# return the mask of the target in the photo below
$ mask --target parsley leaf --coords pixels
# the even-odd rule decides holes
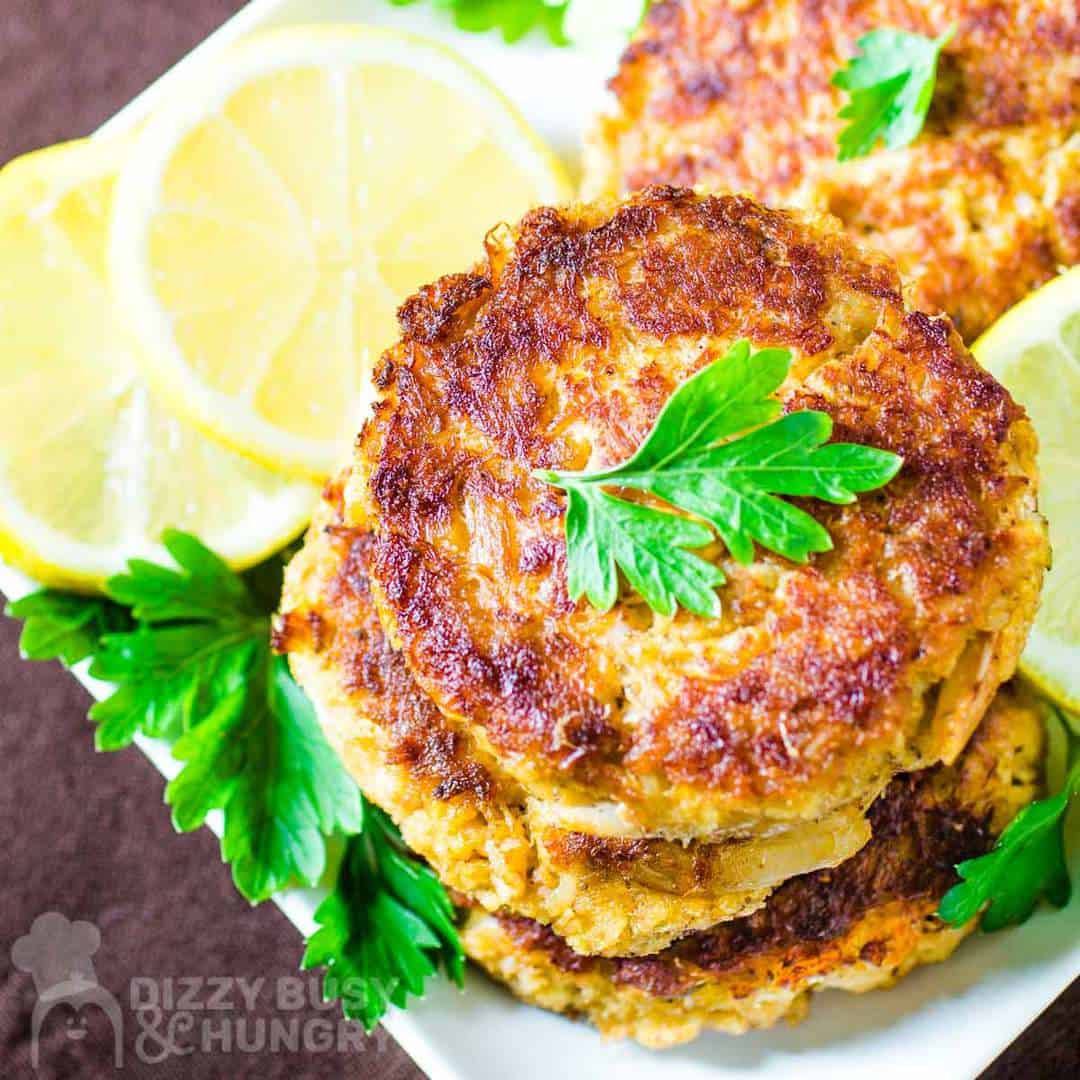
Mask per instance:
[[[361,795],[322,735],[308,701],[290,677],[284,660],[272,656],[270,617],[280,593],[281,559],[277,559],[242,578],[192,536],[167,530],[162,541],[177,565],[174,569],[138,559],[129,561],[129,571],[107,581],[108,598],[90,598],[44,589],[9,606],[8,613],[27,620],[22,637],[24,654],[33,659],[59,658],[69,665],[91,656],[90,675],[115,685],[114,693],[90,707],[98,749],[113,750],[128,746],[137,733],[168,740],[185,767],[165,789],[176,827],[184,832],[200,826],[211,809],[224,811],[223,854],[239,891],[254,903],[297,880],[316,885],[326,868],[326,835],[357,831],[362,821]]]
[[[288,551],[239,576],[191,535],[169,530],[162,540],[176,567],[131,559],[128,572],[107,581],[108,599],[43,590],[8,606],[8,614],[27,620],[22,633],[23,652],[29,659],[60,659],[70,665],[91,656],[90,674],[116,685],[113,694],[91,707],[99,749],[126,747],[138,732],[168,740],[183,768],[165,789],[176,827],[183,832],[200,826],[212,810],[223,812],[222,854],[241,893],[254,903],[297,881],[315,885],[324,877],[331,835],[349,834],[335,889],[316,913],[322,928],[309,939],[304,966],[327,965],[324,996],[343,998],[345,1014],[372,1028],[390,1004],[403,1006],[441,966],[457,984],[463,980],[463,958],[450,900],[434,873],[406,850],[390,818],[364,800],[320,730],[311,704],[292,678],[285,660],[271,652],[271,618],[280,598],[282,572]]]
[[[363,830],[349,839],[335,888],[314,913],[320,928],[309,938],[302,962],[303,969],[325,966],[324,999],[341,998],[345,1017],[360,1021],[369,1032],[392,1004],[404,1008],[410,995],[421,996],[425,982],[440,966],[458,986],[463,983],[464,957],[454,925],[454,911],[447,894],[431,870],[408,853],[383,811],[367,806]]]
[[[185,832],[199,827],[212,808],[224,811],[222,853],[240,893],[255,903],[297,880],[317,884],[326,866],[325,835],[358,829],[361,819],[360,794],[323,737],[307,700],[292,681],[283,660],[271,656],[270,610],[263,608],[247,582],[192,536],[168,530],[162,539],[177,568],[131,559],[128,572],[107,581],[110,599],[129,608],[137,624],[130,632],[104,634],[90,669],[91,675],[118,685],[114,694],[91,707],[99,749],[114,749],[128,744],[137,732],[174,741],[173,752],[186,765],[165,790],[176,828]]]
[[[606,40],[615,34],[629,34],[640,24],[652,0],[430,0],[433,6],[448,11],[457,27],[463,31],[480,33],[498,29],[507,43],[515,43],[535,28],[542,29],[556,46]],[[418,0],[388,0],[395,6],[410,6]]]
[[[461,30],[478,33],[498,29],[507,43],[517,42],[536,26],[543,29],[555,45],[566,45],[567,40],[563,30],[563,20],[568,3],[546,0],[432,0],[433,6],[448,10],[456,26]],[[395,6],[410,6],[418,0],[388,0]]]
[[[67,593],[46,588],[7,605],[6,615],[25,621],[19,643],[23,658],[36,661],[55,659],[70,667],[93,654],[102,635],[110,630],[126,629],[131,623],[124,609],[103,597]]]
[[[903,461],[891,452],[853,444],[827,443],[832,431],[831,417],[822,412],[802,411],[780,416],[781,406],[771,395],[782,383],[790,367],[790,352],[771,348],[754,353],[746,340],[735,343],[726,355],[682,383],[665,405],[641,446],[627,462],[595,474],[538,470],[533,475],[568,492],[566,523],[568,593],[573,600],[585,595],[594,606],[607,611],[617,598],[616,566],[655,612],[671,616],[677,604],[706,617],[720,614],[714,588],[725,580],[720,569],[685,550],[713,542],[712,526],[736,561],[752,562],[755,543],[795,561],[805,562],[811,553],[831,549],[829,533],[808,513],[776,495],[812,497],[835,503],[850,503],[858,493],[881,487],[895,476]],[[601,490],[606,485],[643,491],[702,521],[617,498]]]
[[[298,880],[315,885],[326,868],[325,837],[335,832],[355,832],[363,822],[359,791],[320,731],[311,705],[290,676],[284,658],[270,656],[267,650],[255,650],[243,683],[219,701],[210,713],[173,745],[174,756],[188,764],[166,788],[166,801],[172,806],[174,823],[180,831],[189,831],[202,825],[209,810],[224,810],[223,859],[230,864],[237,889],[250,900],[261,900]]]
[[[931,39],[918,34],[887,28],[874,30],[860,37],[856,43],[860,53],[832,76],[832,85],[848,92],[851,99],[837,115],[850,123],[839,134],[838,159],[843,162],[869,154],[880,139],[888,149],[909,145],[921,131],[933,96],[940,53],[957,30],[954,23],[939,38]]]
[[[100,750],[114,750],[128,745],[137,732],[171,741],[179,738],[238,688],[244,686],[258,654],[269,651],[269,612],[262,612],[242,578],[192,536],[167,530],[162,541],[179,568],[168,568],[138,559],[130,560],[128,573],[112,577],[105,586],[113,602],[128,607],[136,624],[128,632],[104,634],[90,668],[91,676],[117,685],[115,693],[91,707],[90,716],[97,724],[96,743]]]
[[[208,620],[230,625],[258,620],[264,616],[244,580],[193,536],[174,530],[166,530],[162,542],[180,569],[164,567],[139,559],[128,560],[129,573],[114,576],[106,584],[106,592],[116,602],[130,607],[134,618],[140,621],[161,622],[176,620]]]
[[[98,725],[94,737],[98,750],[117,750],[129,745],[137,732],[172,742],[212,710],[216,703],[243,683],[256,646],[256,627],[224,627],[215,622],[175,624],[140,624],[127,633],[104,635],[90,667],[91,676],[118,685],[113,694],[91,706],[89,717]]]
[[[617,592],[617,566],[621,568],[632,587],[649,601],[651,607],[665,615],[673,614],[677,604],[704,615],[719,615],[720,604],[714,589],[725,580],[721,570],[684,549],[704,546],[713,540],[709,528],[683,517],[615,498],[595,487],[569,486],[566,526],[568,549],[568,588],[573,599],[585,593],[592,605],[606,611],[614,604]]]
[[[991,932],[1022,923],[1031,916],[1041,897],[1057,908],[1065,907],[1071,897],[1071,885],[1065,855],[1064,826],[1071,798],[1080,793],[1080,736],[1074,734],[1066,720],[1059,718],[1068,739],[1068,768],[1061,789],[1053,796],[1031,803],[1010,822],[988,854],[956,865],[961,881],[942,898],[938,913],[943,921],[961,926],[985,908],[980,925],[984,931]]]

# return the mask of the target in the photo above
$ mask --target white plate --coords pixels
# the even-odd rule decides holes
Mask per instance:
[[[969,941],[949,963],[919,970],[891,991],[854,996],[832,991],[817,996],[809,1021],[795,1028],[783,1027],[738,1038],[712,1035],[661,1055],[631,1045],[605,1043],[592,1029],[524,1006],[473,972],[462,995],[444,981],[434,981],[426,999],[388,1017],[385,1026],[432,1080],[586,1080],[610,1074],[625,1080],[781,1080],[797,1075],[802,1080],[885,1080],[922,1074],[933,1080],[973,1077],[985,1067],[1080,973],[1080,900],[1075,897],[1066,912],[1042,911],[1022,928]],[[617,47],[557,51],[537,37],[508,48],[497,35],[470,35],[454,31],[444,14],[424,3],[400,8],[381,0],[255,0],[105,126],[112,131],[136,122],[180,78],[213,61],[220,49],[260,28],[323,21],[356,21],[400,26],[445,39],[492,77],[575,169],[582,130],[604,100],[604,82],[614,65]],[[280,907],[305,935],[311,931],[318,892],[302,889],[278,897]],[[162,744],[140,739],[140,745],[166,776],[179,769]],[[0,587],[9,597],[23,594],[32,583],[0,566]],[[79,675],[97,696],[106,689]]]

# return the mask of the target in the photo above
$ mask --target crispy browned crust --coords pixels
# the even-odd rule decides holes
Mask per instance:
[[[382,398],[362,435],[346,496],[346,518],[373,531],[369,565],[380,617],[414,675],[454,726],[491,751],[529,794],[556,808],[564,825],[593,834],[705,836],[760,831],[870,802],[893,773],[955,756],[982,715],[997,685],[1011,674],[1035,609],[1047,552],[1044,526],[1035,509],[1035,438],[1021,408],[968,355],[947,322],[904,309],[893,265],[856,247],[829,221],[765,209],[749,200],[657,187],[622,202],[534,211],[517,228],[490,234],[487,261],[471,274],[441,279],[402,306],[402,341],[386,353],[379,376]],[[800,567],[763,553],[747,568],[706,549],[728,575],[722,619],[655,618],[630,594],[605,615],[566,596],[562,496],[529,475],[535,467],[576,469],[617,462],[636,448],[674,387],[740,337],[793,350],[793,375],[780,394],[787,408],[819,407],[833,416],[838,436],[901,452],[906,466],[889,488],[846,507],[809,505],[834,537],[836,549]]]
[[[329,738],[366,794],[395,818],[410,846],[428,859],[446,883],[492,910],[510,910],[553,924],[580,952],[616,955],[654,952],[679,935],[752,910],[763,902],[771,886],[809,869],[838,863],[858,849],[870,835],[863,814],[838,815],[771,838],[721,844],[588,836],[550,826],[493,757],[449,724],[411,678],[400,654],[389,646],[373,608],[366,574],[370,537],[341,523],[334,484],[330,486],[303,549],[288,566],[283,612],[275,625],[275,648],[289,654],[292,669],[314,702]]]
[[[889,984],[917,963],[943,959],[972,927],[948,930],[933,915],[941,896],[956,880],[954,863],[983,853],[1012,816],[1039,792],[1043,738],[1038,706],[1025,692],[1003,688],[959,763],[894,779],[872,808],[873,838],[858,854],[837,867],[792,879],[776,890],[764,906],[751,915],[685,938],[656,956],[615,959],[580,957],[547,927],[517,917],[471,915],[463,939],[475,959],[529,1001],[586,1016],[608,1034],[629,1035],[656,1046],[686,1040],[707,1026],[735,1032],[803,1015],[808,991],[831,986],[862,990]]]
[[[340,560],[326,579],[325,591],[310,608],[305,603],[284,609],[274,627],[274,647],[280,653],[320,655],[337,676],[343,693],[368,706],[377,724],[388,732],[387,764],[402,766],[435,800],[451,800],[463,795],[481,804],[490,800],[495,784],[489,771],[469,755],[464,738],[450,729],[432,703],[417,687],[398,654],[389,645],[375,615],[367,582],[367,551],[370,539],[361,531],[327,523],[320,526],[326,535],[309,537],[309,544],[320,544]]]
[[[1080,16],[1076,3],[1047,0],[756,0],[659,0],[627,50],[611,83],[618,109],[600,122],[591,142],[585,187],[588,194],[624,191],[660,182],[753,193],[768,202],[831,211],[855,232],[895,257],[921,308],[949,312],[968,341],[1020,298],[1080,256]],[[936,36],[954,22],[958,30],[944,52],[931,110],[923,135],[909,148],[839,165],[835,158],[843,95],[828,80],[855,52],[856,38],[875,27],[894,27]]]

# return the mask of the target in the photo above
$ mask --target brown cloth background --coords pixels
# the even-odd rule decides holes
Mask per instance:
[[[99,983],[119,991],[138,975],[154,978],[219,975],[268,980],[296,974],[302,948],[298,933],[270,903],[252,910],[234,891],[210,832],[176,836],[162,802],[162,778],[136,749],[110,755],[94,754],[85,691],[55,664],[31,665],[18,660],[16,623],[1,620],[0,639],[0,1078],[32,1077],[29,1054],[34,988],[30,976],[12,967],[10,948],[40,914],[54,910],[99,926],[103,940],[94,962]],[[0,0],[0,162],[43,144],[88,133],[237,9],[238,0]],[[350,1051],[197,1052],[146,1065],[134,1053],[139,1030],[125,1001],[125,1075],[153,1078],[253,1078],[342,1076],[367,1080],[417,1080],[422,1075],[383,1032]],[[1076,984],[984,1075],[984,1080],[1080,1076],[1080,984]],[[39,1076],[62,1079],[113,1077],[111,1034],[103,1013],[91,1008],[84,1014],[88,1033],[79,1042],[68,1037],[65,1017],[54,1014],[43,1028]],[[261,993],[254,1012],[231,1011],[225,1017],[264,1020],[282,1015],[269,991]],[[338,1016],[309,1007],[296,1014],[305,1022]],[[912,1070],[918,1070],[919,1048],[911,1047]]]

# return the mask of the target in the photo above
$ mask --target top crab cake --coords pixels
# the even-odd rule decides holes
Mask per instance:
[[[360,438],[346,493],[346,522],[371,532],[368,567],[379,618],[411,672],[449,720],[492,754],[559,827],[596,835],[710,837],[763,835],[873,800],[894,773],[954,759],[1016,661],[1036,606],[1047,553],[1045,526],[1036,509],[1035,436],[1020,406],[970,358],[949,322],[906,309],[893,263],[852,243],[833,219],[765,209],[748,199],[657,187],[618,202],[534,210],[517,227],[492,230],[483,264],[421,290],[400,309],[403,338],[385,354],[376,378],[381,397]],[[533,469],[592,469],[623,461],[640,444],[673,389],[740,339],[791,350],[791,373],[777,393],[785,409],[814,408],[831,414],[837,437],[898,452],[905,465],[891,485],[848,506],[805,503],[831,534],[835,547],[801,566],[760,550],[750,566],[737,563],[718,546],[700,551],[725,571],[721,618],[656,616],[627,588],[608,613],[567,597],[563,495],[532,476]]]
[[[599,123],[590,141],[585,186],[587,194],[614,193],[661,182],[747,192],[772,203],[833,212],[857,235],[894,256],[919,308],[950,313],[965,340],[971,341],[1003,312],[1066,265],[1080,261],[1080,7],[1053,0],[781,0],[766,4],[713,0],[658,0],[624,55],[611,85],[618,107]],[[910,146],[839,164],[836,139],[846,122],[837,117],[847,98],[829,80],[856,52],[857,38],[875,28],[896,28],[936,37],[952,25],[956,28],[941,57],[936,90],[923,134]]]

